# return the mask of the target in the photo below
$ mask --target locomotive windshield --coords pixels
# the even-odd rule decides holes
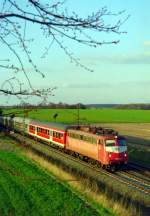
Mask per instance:
[[[126,140],[124,139],[119,139],[118,142],[119,145],[122,146],[126,146]]]
[[[106,140],[105,143],[106,146],[115,146],[115,140]]]

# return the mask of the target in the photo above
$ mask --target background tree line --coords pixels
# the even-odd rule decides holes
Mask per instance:
[[[46,109],[81,109],[133,109],[146,110],[150,110],[150,103],[145,103],[125,104],[84,104],[80,103],[72,104],[62,103],[64,102],[54,103],[51,102],[47,103],[41,102],[41,103],[34,105],[36,104],[24,103],[25,102],[11,106],[0,106],[1,109],[11,108],[26,109],[41,109],[39,108]]]

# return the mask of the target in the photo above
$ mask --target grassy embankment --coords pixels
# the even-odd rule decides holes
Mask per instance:
[[[44,215],[42,216],[51,215],[55,216],[60,215],[87,215],[115,215],[103,207],[99,207],[99,210],[97,211],[92,207],[80,198],[71,190],[64,185],[59,182],[51,173],[38,166],[29,159],[23,155],[16,145],[15,142],[6,137],[0,137],[0,215],[9,215],[14,216],[21,215],[19,216],[28,215]]]
[[[90,215],[92,208],[87,204],[87,200],[93,208],[95,208],[100,215],[123,215],[121,216],[130,215],[139,215],[139,213],[133,205],[128,206],[128,208],[124,207],[127,206],[119,200],[115,200],[107,197],[107,193],[99,193],[98,191],[97,185],[93,184],[92,187],[88,179],[81,179],[61,169],[55,165],[43,158],[38,156],[31,151],[27,149],[27,150],[21,148],[21,152],[16,146],[16,142],[13,141],[6,137],[0,137],[0,161],[3,161],[5,166],[1,167],[1,162],[0,165],[0,169],[4,169],[7,174],[8,178],[3,178],[3,186],[1,186],[1,175],[0,178],[0,186],[5,191],[4,195],[2,189],[0,192],[1,196],[3,196],[3,203],[0,199],[0,208],[2,215],[6,215],[11,214],[11,216],[16,215],[49,215],[49,210],[53,204],[53,211],[51,215],[66,215],[68,216],[68,211],[66,213],[66,206],[62,205],[59,214],[58,213],[57,208],[55,212],[55,203],[58,209],[62,203],[61,201],[59,204],[60,196],[66,203],[69,203],[69,210],[75,210],[69,214],[70,215]],[[49,172],[54,174],[52,176],[45,174],[41,168],[39,173],[39,168],[29,160],[23,156],[24,155],[31,159],[39,166],[39,165],[45,169]],[[65,185],[65,189],[56,188],[57,184],[51,183],[51,180],[58,181],[53,177],[54,176]],[[66,188],[72,191],[79,195],[83,199],[77,198],[78,200],[76,202],[76,195],[72,199],[72,192],[69,194]],[[78,211],[72,208],[72,202],[76,203],[74,207],[80,206]],[[80,208],[89,208],[89,211],[80,212]],[[40,212],[36,211],[41,203]],[[51,198],[53,199],[55,196],[55,201],[51,203]],[[93,209],[92,215],[97,215]],[[50,188],[53,187],[53,191],[51,194]],[[81,200],[86,200],[86,204],[84,206],[84,202]],[[71,194],[71,199],[70,197],[68,202],[68,196]],[[55,189],[57,189],[57,193],[55,193]],[[61,183],[59,186],[63,187]],[[64,199],[64,195],[62,193],[66,194]],[[28,207],[28,206],[30,206],[30,212]],[[7,186],[5,189],[5,183]],[[28,200],[29,196],[31,198]],[[48,180],[44,178],[48,178]],[[14,182],[12,185],[12,181]]]

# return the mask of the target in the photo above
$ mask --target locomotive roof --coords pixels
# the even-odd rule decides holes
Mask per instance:
[[[72,132],[77,134],[81,134],[87,136],[93,136],[98,137],[96,136],[102,137],[100,136],[104,137],[108,138],[108,137],[110,138],[116,136],[118,136],[118,133],[117,132],[112,130],[112,129],[103,128],[103,130],[97,131],[93,132],[95,131],[87,131],[83,129],[85,128],[82,128],[82,127],[78,129],[76,128],[72,128],[74,127],[68,129],[70,130],[67,131]]]
[[[97,136],[102,137],[114,137],[114,135],[112,134],[103,134],[88,132],[80,130],[76,130],[76,129],[71,128],[67,131],[70,132],[83,135],[88,136],[90,136],[99,137]]]
[[[54,129],[58,129],[66,131],[66,130],[72,126],[65,124],[61,123],[49,122],[36,120],[32,120],[31,119],[30,124],[46,127],[49,127]]]

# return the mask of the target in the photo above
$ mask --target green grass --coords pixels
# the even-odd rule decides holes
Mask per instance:
[[[32,215],[39,216],[37,215],[48,216],[56,216],[60,215],[71,216],[81,215],[90,216],[99,215],[94,208],[87,204],[74,193],[62,184],[55,178],[49,173],[44,170],[22,155],[20,150],[16,149],[15,145],[10,144],[9,138],[1,137],[0,140],[0,215],[4,216],[8,215],[15,216]],[[101,208],[101,215],[114,215],[104,208]]]
[[[150,110],[130,110],[110,109],[87,109],[83,110],[80,110],[80,121],[83,123],[150,123]],[[58,113],[57,122],[68,123],[76,123],[77,121],[77,110],[73,109],[39,109],[29,112],[29,113],[28,117],[41,120],[50,121],[50,122],[54,121],[53,116],[56,113]],[[7,110],[6,110],[5,112],[11,112]]]
[[[144,165],[149,166],[150,164],[150,153],[148,149],[147,151],[139,146],[139,148],[133,147],[128,146],[128,149],[129,159],[132,161],[139,163],[139,162]]]

